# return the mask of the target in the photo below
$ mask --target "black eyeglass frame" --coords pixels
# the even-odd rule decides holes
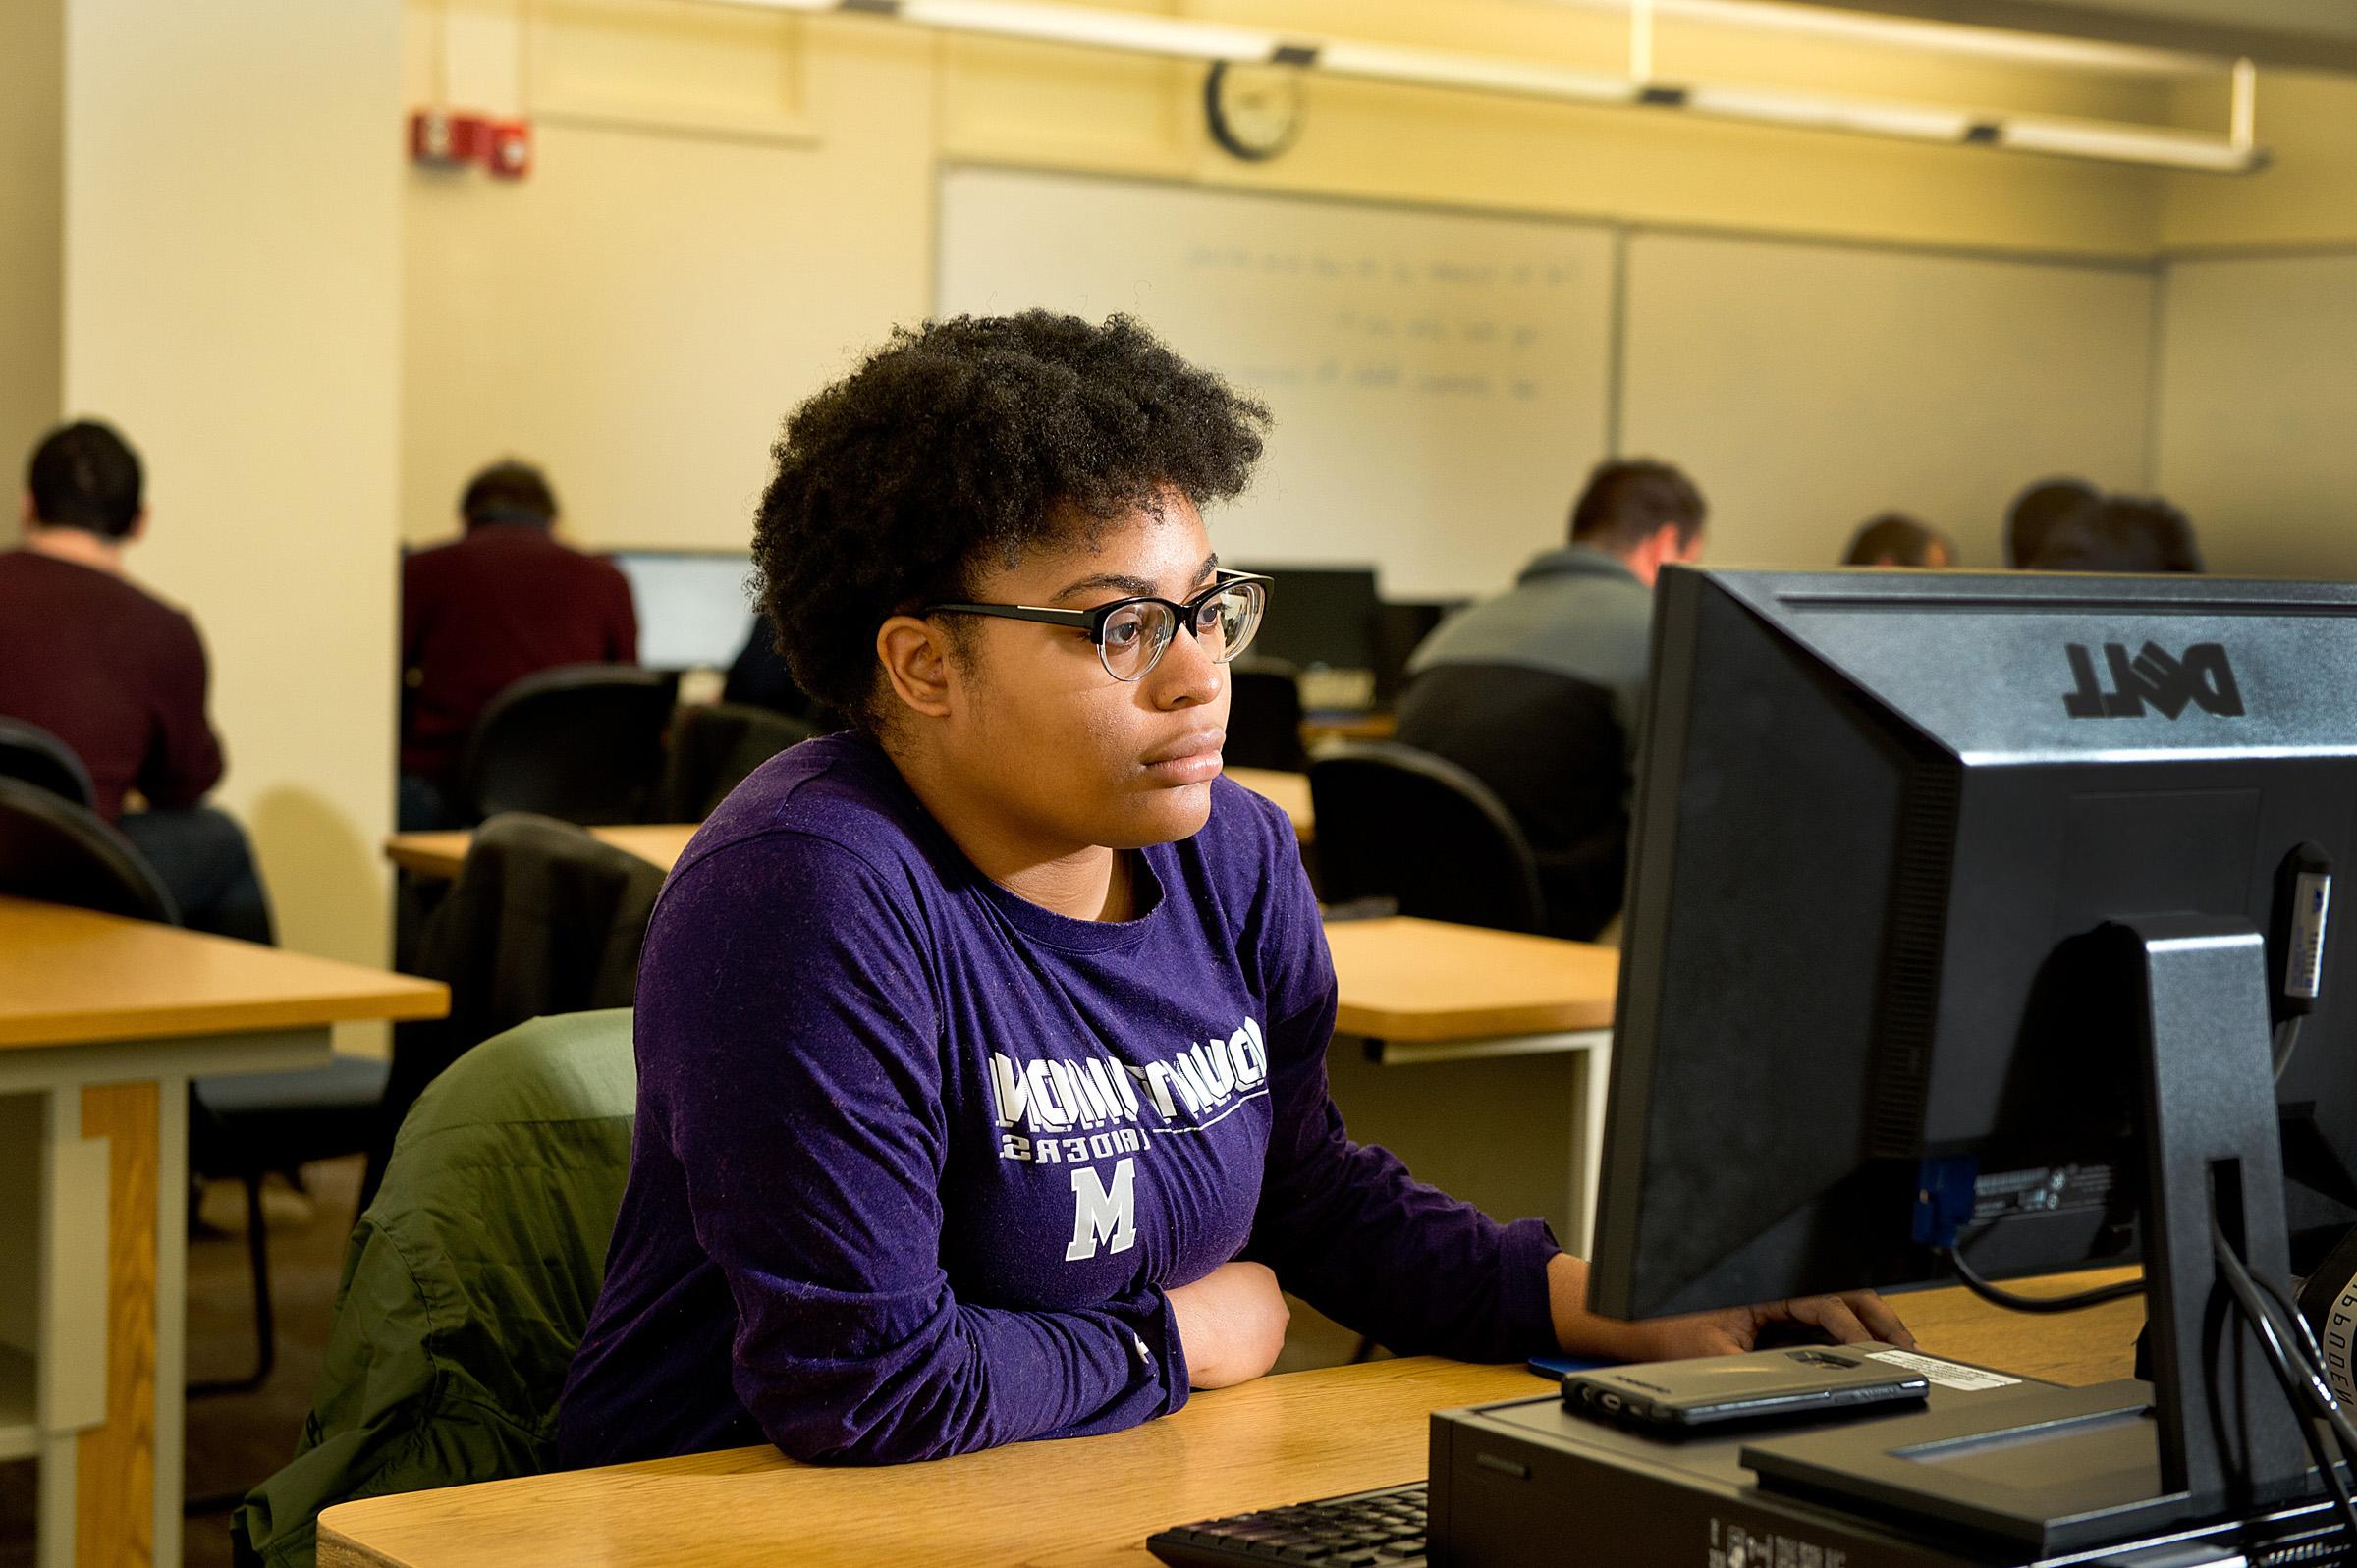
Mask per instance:
[[[1083,611],[1010,604],[943,603],[927,606],[922,614],[965,614],[1058,625],[1085,631],[1098,652],[1100,663],[1114,679],[1127,681],[1142,679],[1157,666],[1176,638],[1177,631],[1157,650],[1152,660],[1132,677],[1115,673],[1107,662],[1103,628],[1115,614],[1140,604],[1158,604],[1173,612],[1177,625],[1200,639],[1197,618],[1202,608],[1224,593],[1240,584],[1258,584],[1261,591],[1261,616],[1265,618],[1268,597],[1274,578],[1260,574],[1220,569],[1214,582],[1182,604],[1153,595],[1130,596]],[[1222,653],[1216,662],[1227,663],[1242,650],[1240,646]]]

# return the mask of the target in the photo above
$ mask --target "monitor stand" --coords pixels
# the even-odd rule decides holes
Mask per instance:
[[[2287,1281],[2288,1247],[2270,1039],[2265,941],[2248,924],[2192,916],[2155,916],[2109,927],[2131,970],[2144,1082],[2138,1117],[2146,1154],[2143,1234],[2153,1379],[2039,1393],[2033,1407],[2014,1400],[1986,1416],[1968,1408],[1751,1443],[1741,1455],[1762,1486],[1943,1535],[1961,1528],[2045,1553],[2101,1545],[2306,1496],[2318,1485],[2294,1413],[2218,1273],[2212,1239],[2213,1215],[2258,1277]]]

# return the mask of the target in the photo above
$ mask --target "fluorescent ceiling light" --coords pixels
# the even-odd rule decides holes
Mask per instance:
[[[901,0],[896,11],[905,21],[946,29],[1211,61],[1261,62],[1271,59],[1280,43],[1277,33],[1137,13],[1070,5],[1025,3],[1021,0]]]
[[[1812,129],[1840,131],[1947,142],[1962,142],[1977,117],[1963,110],[1891,103],[1848,100],[1743,87],[1697,85],[1686,91],[1683,107],[1696,112],[1720,117]]]
[[[2227,64],[2226,58],[2142,46],[1850,12],[1766,0],[1653,0],[1655,16],[1947,54],[2056,67],[2158,75],[2194,75],[2216,71]],[[1589,9],[1627,14],[1630,0],[1554,0]]]
[[[1316,45],[1315,64],[1321,70],[1381,81],[1607,104],[1627,104],[1637,97],[1639,84],[1623,77],[1491,57],[1469,56],[1385,45],[1335,40]]]
[[[2236,66],[2236,136],[2224,137],[2127,124],[1980,113],[1952,106],[1905,104],[1737,85],[1672,84],[1495,56],[1477,56],[1378,43],[1297,36],[1186,19],[1038,0],[723,0],[760,10],[869,15],[946,30],[1210,62],[1262,63],[1393,83],[1470,90],[1594,105],[1654,105],[1742,122],[1954,143],[1984,143],[2028,151],[2202,171],[2248,172],[2264,164],[2266,153],[2247,144],[2251,72]],[[1761,7],[1730,0],[1654,0],[1660,10],[1795,11],[1793,6]],[[1579,0],[1621,7],[1628,0]]]
[[[2230,139],[2195,134],[2102,123],[2015,116],[1999,123],[1997,143],[2013,149],[2221,173],[2247,173],[2265,164],[2265,154],[2257,148],[2236,146]]]

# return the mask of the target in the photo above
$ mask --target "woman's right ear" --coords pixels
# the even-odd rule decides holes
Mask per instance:
[[[879,629],[876,640],[877,658],[897,698],[915,714],[936,719],[947,717],[951,710],[951,688],[954,679],[946,631],[933,622],[903,614],[888,619]]]

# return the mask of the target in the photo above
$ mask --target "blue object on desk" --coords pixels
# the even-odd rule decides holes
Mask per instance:
[[[1617,1364],[1609,1360],[1561,1355],[1531,1357],[1525,1365],[1533,1375],[1559,1381],[1564,1375],[1583,1372]]]

